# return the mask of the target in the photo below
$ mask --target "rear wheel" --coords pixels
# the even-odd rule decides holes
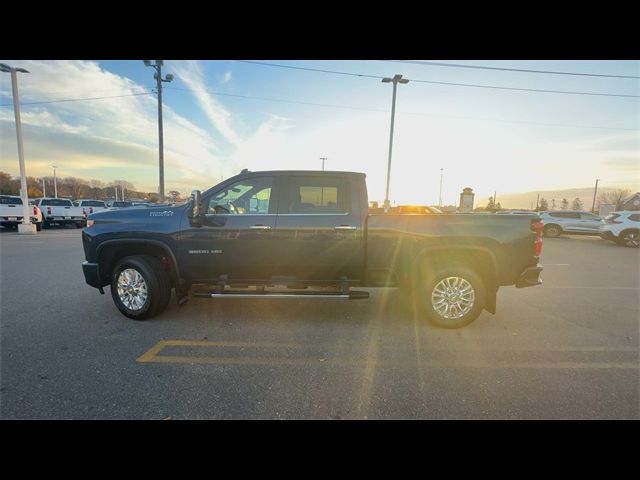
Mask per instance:
[[[621,232],[617,243],[623,246],[632,248],[636,248],[640,247],[640,230],[628,230]]]
[[[482,313],[486,300],[486,288],[482,279],[475,271],[463,265],[453,265],[447,267],[443,267],[435,271],[429,271],[427,267],[421,276],[421,280],[415,291],[417,303],[433,324],[444,328],[461,328],[471,323]]]
[[[115,267],[111,276],[111,292],[113,300],[120,312],[126,316],[135,320],[144,320],[152,317],[162,312],[166,307],[169,301],[171,293],[170,277],[160,261],[154,257],[144,255],[124,257]]]
[[[558,237],[562,234],[562,230],[560,226],[556,225],[548,225],[544,228],[544,232],[545,236],[553,238]]]
[[[41,231],[43,226],[43,222],[38,222],[40,223],[36,223],[36,231]]]

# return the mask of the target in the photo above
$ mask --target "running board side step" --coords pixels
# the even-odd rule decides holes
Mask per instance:
[[[369,292],[363,291],[350,291],[347,293],[321,292],[293,292],[289,293],[279,292],[258,291],[254,292],[226,290],[222,293],[218,290],[199,290],[192,293],[193,297],[212,298],[285,298],[293,299],[312,298],[316,299],[321,298],[333,299],[350,300],[369,299]]]

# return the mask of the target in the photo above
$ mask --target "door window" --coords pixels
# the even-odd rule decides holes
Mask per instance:
[[[252,215],[269,213],[273,179],[266,176],[239,181],[214,194],[209,200],[207,210],[208,214]]]
[[[321,177],[293,177],[291,181],[288,211],[283,213],[302,214],[344,214],[349,213],[351,205],[349,183],[342,179],[329,177],[325,178]]]

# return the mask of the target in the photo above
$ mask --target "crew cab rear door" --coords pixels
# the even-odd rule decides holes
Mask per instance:
[[[275,253],[276,257],[275,275],[302,282],[307,281],[332,283],[344,281],[361,281],[364,258],[363,233],[364,218],[362,208],[366,213],[366,206],[359,206],[358,185],[356,180],[344,175],[318,172],[307,175],[298,174],[285,177],[279,202],[276,231]]]

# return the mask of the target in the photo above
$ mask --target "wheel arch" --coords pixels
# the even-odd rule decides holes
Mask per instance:
[[[417,254],[412,277],[414,283],[420,281],[421,269],[424,267],[436,269],[444,267],[455,263],[463,265],[472,269],[485,281],[486,300],[484,309],[493,314],[496,314],[497,292],[499,287],[498,282],[498,276],[497,261],[493,252],[489,248],[478,246],[442,246],[438,247],[425,248]]]
[[[179,267],[175,255],[166,243],[159,240],[141,239],[112,239],[104,242],[97,247],[96,254],[98,267],[102,281],[108,284],[110,275],[118,260],[127,256],[140,255],[148,255],[159,259],[168,270],[172,284],[177,284],[180,277]]]

